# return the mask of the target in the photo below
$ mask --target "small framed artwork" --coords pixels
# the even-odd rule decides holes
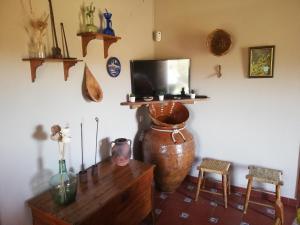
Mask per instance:
[[[274,65],[274,58],[275,46],[273,45],[271,46],[266,46],[250,47],[249,50],[249,78],[271,78],[273,77]]]
[[[121,64],[118,58],[114,57],[110,57],[107,61],[107,65],[106,66],[108,74],[112,77],[116,77],[120,74],[121,70]]]

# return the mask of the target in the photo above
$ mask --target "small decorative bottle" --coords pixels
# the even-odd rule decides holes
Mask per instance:
[[[115,36],[114,30],[112,28],[112,20],[111,22],[112,13],[109,13],[106,9],[106,11],[107,12],[103,13],[104,17],[106,20],[106,27],[103,31],[103,34],[114,36]]]
[[[59,205],[66,205],[72,202],[76,199],[77,185],[77,180],[75,175],[67,172],[65,160],[63,159],[64,160],[59,160],[59,173],[51,177],[50,182],[50,187],[51,187],[50,191],[52,195],[53,201]]]

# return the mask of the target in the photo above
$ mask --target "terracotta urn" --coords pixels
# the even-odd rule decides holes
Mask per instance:
[[[146,131],[143,141],[143,147],[144,161],[155,164],[155,179],[156,187],[165,192],[174,192],[187,175],[190,170],[194,160],[195,150],[195,143],[192,135],[185,127],[185,123],[189,117],[189,113],[186,107],[182,104],[177,102],[173,103],[163,104],[153,104],[149,105],[149,114],[153,123],[150,129]]]

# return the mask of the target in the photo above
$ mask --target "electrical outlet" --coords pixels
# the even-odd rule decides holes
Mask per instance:
[[[161,31],[154,31],[153,34],[153,40],[157,42],[160,42],[162,38],[162,34]]]

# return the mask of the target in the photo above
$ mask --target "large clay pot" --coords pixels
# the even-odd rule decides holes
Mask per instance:
[[[143,141],[143,147],[144,161],[155,164],[156,165],[155,172],[155,178],[156,186],[161,190],[167,192],[172,192],[179,186],[186,176],[191,168],[193,162],[195,153],[195,143],[192,135],[185,127],[185,123],[189,117],[189,113],[185,106],[180,103],[170,103],[168,104],[153,104],[149,106],[149,111],[153,124],[149,130],[145,134]]]

